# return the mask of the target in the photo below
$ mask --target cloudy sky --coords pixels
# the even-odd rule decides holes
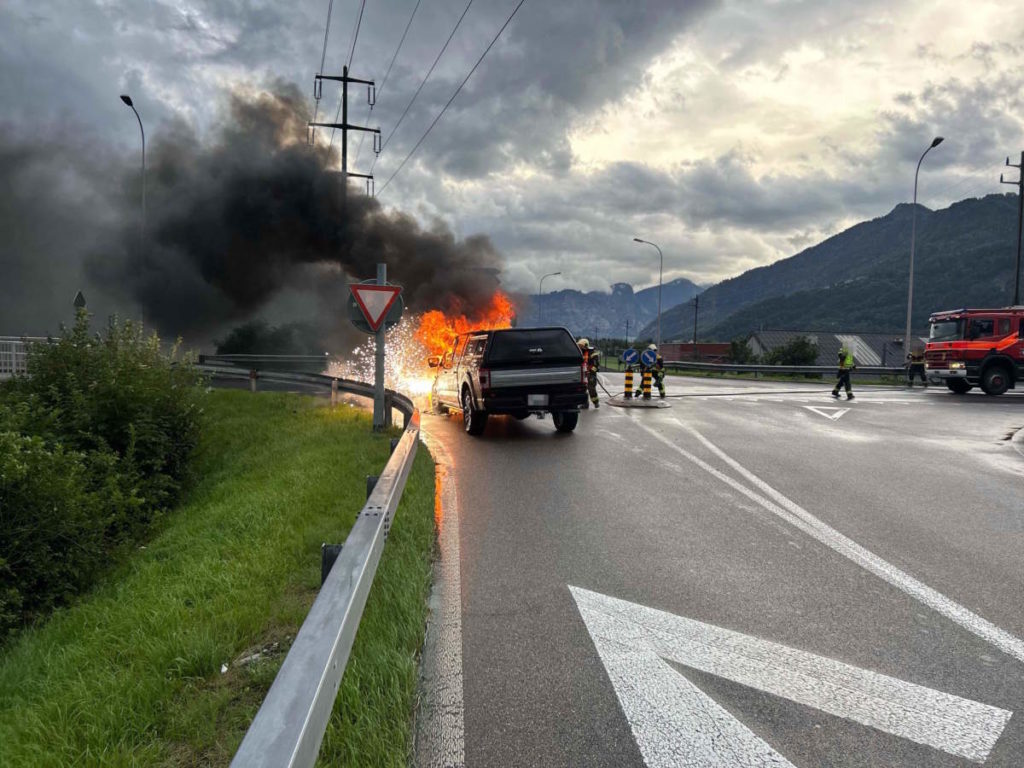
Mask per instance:
[[[441,218],[460,237],[488,234],[505,257],[504,283],[531,292],[542,273],[562,271],[546,288],[604,289],[617,280],[645,286],[658,279],[656,253],[631,241],[634,234],[662,245],[667,279],[682,276],[707,284],[792,254],[860,220],[879,216],[911,198],[915,163],[935,134],[947,137],[922,167],[919,201],[933,208],[970,196],[1012,190],[997,183],[1005,156],[1024,150],[1024,110],[1020,77],[1024,66],[1024,6],[1019,1],[797,0],[732,1],[528,0],[411,160],[391,177],[519,1],[474,0],[430,79],[392,137],[396,123],[465,8],[465,0],[365,0],[351,74],[378,81],[377,105],[368,116],[364,92],[353,90],[349,119],[380,127],[389,142],[373,168],[381,203],[410,213],[426,225]],[[0,6],[0,130],[5,136],[73,147],[89,142],[93,173],[138,160],[138,125],[117,94],[131,93],[151,137],[182,119],[202,137],[223,112],[227,91],[262,88],[272,81],[297,82],[312,104],[313,77],[320,65],[329,0],[5,0]],[[323,72],[338,73],[348,57],[362,0],[334,0]],[[374,157],[369,140],[350,148],[351,169],[367,173]],[[318,111],[334,118],[339,90],[328,82]],[[387,81],[383,79],[415,6],[416,12]]]

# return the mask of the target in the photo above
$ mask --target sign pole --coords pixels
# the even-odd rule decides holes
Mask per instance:
[[[381,431],[386,428],[384,381],[385,353],[385,323],[382,322],[376,332],[374,405],[373,414],[373,431]],[[387,267],[385,263],[377,263],[377,285],[382,286],[387,285]]]

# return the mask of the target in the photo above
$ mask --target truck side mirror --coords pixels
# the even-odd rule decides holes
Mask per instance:
[[[440,366],[441,362],[441,355],[433,355],[429,357],[427,361],[430,368],[436,368]]]

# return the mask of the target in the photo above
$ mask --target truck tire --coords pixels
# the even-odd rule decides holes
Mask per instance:
[[[431,412],[436,415],[442,415],[447,414],[448,410],[445,406],[441,405],[437,397],[436,392],[432,391],[430,396]]]
[[[554,425],[557,431],[565,433],[572,432],[576,427],[578,423],[579,415],[578,411],[562,411],[552,413]]]
[[[472,405],[472,398],[468,387],[463,389],[462,400],[462,408],[464,423],[464,428],[467,433],[473,436],[477,436],[483,433],[486,426],[487,416],[486,411],[474,409]]]
[[[1003,365],[995,364],[987,368],[984,372],[981,379],[981,387],[986,394],[993,396],[997,396],[1003,394],[1010,387],[1010,373]]]
[[[945,383],[948,389],[954,393],[959,395],[966,394],[973,386],[963,379],[946,379]]]

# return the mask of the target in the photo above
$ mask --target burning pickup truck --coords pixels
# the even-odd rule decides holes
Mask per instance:
[[[587,401],[586,383],[581,352],[569,330],[558,327],[471,331],[458,336],[452,349],[444,354],[430,357],[428,362],[437,372],[431,395],[432,408],[439,414],[455,408],[462,411],[465,432],[474,435],[482,434],[489,415],[506,414],[523,420],[531,414],[551,413],[555,427],[559,432],[571,432],[577,425],[580,409]]]

